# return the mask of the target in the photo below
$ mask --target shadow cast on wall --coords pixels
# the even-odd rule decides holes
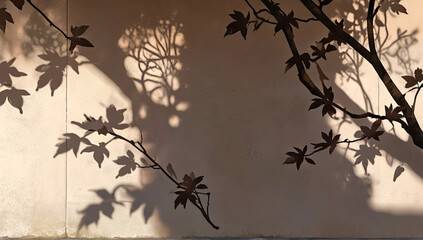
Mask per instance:
[[[205,174],[213,196],[210,208],[212,217],[223,228],[218,234],[201,220],[199,213],[190,208],[183,212],[172,210],[174,198],[162,187],[168,184],[161,176],[153,176],[151,182],[144,187],[124,185],[95,190],[102,202],[90,204],[82,213],[80,228],[96,223],[102,214],[111,218],[114,208],[120,207],[114,196],[119,193],[133,199],[130,213],[136,212],[141,205],[145,205],[142,215],[146,223],[156,210],[162,222],[168,227],[170,236],[192,235],[197,236],[338,236],[383,236],[421,235],[418,229],[423,222],[421,215],[398,215],[376,212],[368,206],[372,183],[370,179],[357,177],[353,170],[354,165],[345,159],[345,155],[339,150],[330,156],[324,153],[315,158],[318,166],[306,167],[299,173],[292,168],[282,166],[283,155],[292,145],[309,142],[311,137],[329,128],[327,122],[313,111],[307,112],[310,96],[297,80],[295,74],[282,75],[285,60],[290,57],[279,37],[273,37],[273,29],[265,29],[250,35],[248,41],[241,40],[240,36],[223,40],[224,29],[228,22],[228,13],[245,5],[243,1],[219,2],[209,4],[199,1],[188,1],[185,5],[165,0],[124,2],[117,8],[115,1],[101,1],[102,11],[98,11],[99,1],[75,1],[70,2],[69,19],[95,27],[90,39],[95,43],[95,50],[81,50],[80,54],[86,57],[111,79],[131,101],[133,116],[130,125],[138,128],[152,145],[151,151],[165,162],[171,162],[177,173],[193,171]],[[338,74],[358,85],[362,91],[364,108],[333,83],[338,101],[352,110],[371,110],[375,108],[361,76],[362,59],[356,58],[347,48],[331,56],[324,72],[332,80]],[[392,133],[386,133],[381,142],[364,142],[364,147],[354,146],[345,151],[356,151],[364,168],[383,150],[391,157],[407,163],[421,178],[423,169],[418,158],[407,159],[402,156],[421,155],[421,151],[409,142],[404,142]],[[382,24],[378,26],[380,54],[391,67],[392,58],[398,60],[403,71],[409,72],[413,63],[411,58],[397,53],[406,51],[417,42],[416,32],[401,35],[392,43],[387,41],[389,33],[385,31],[389,12],[384,12],[385,19],[380,19]],[[344,1],[335,1],[335,16],[355,19],[347,23],[358,40],[365,29],[360,25],[365,15],[360,8],[348,8]],[[45,51],[52,58],[40,57],[51,62],[38,68],[45,69],[44,74],[51,68],[58,72],[49,78],[52,94],[59,85],[62,55],[46,47]],[[322,29],[313,24],[302,26],[308,37],[299,45],[305,49],[311,44],[308,39],[322,38]],[[305,10],[295,1],[285,1],[284,7],[295,10],[297,14],[307,16]],[[352,120],[338,116],[338,126]],[[352,5],[366,5],[366,1],[351,1]],[[36,32],[27,31],[28,36],[37,38]],[[71,67],[78,73],[78,63],[72,63]],[[360,120],[356,125],[371,124]],[[42,82],[40,88],[48,83]]]

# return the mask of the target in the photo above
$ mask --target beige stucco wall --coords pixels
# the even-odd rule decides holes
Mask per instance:
[[[0,61],[16,57],[15,67],[29,75],[14,81],[17,87],[26,89],[31,95],[24,98],[23,114],[6,102],[0,109],[0,237],[172,237],[193,236],[221,237],[225,236],[240,237],[274,236],[285,237],[421,237],[423,220],[423,173],[422,150],[414,146],[398,126],[383,125],[387,132],[376,146],[381,153],[365,172],[362,165],[354,165],[359,144],[338,148],[331,156],[325,151],[313,157],[317,166],[303,165],[300,171],[282,164],[292,147],[320,141],[320,132],[337,131],[345,138],[352,138],[360,125],[371,125],[367,120],[342,122],[342,114],[338,114],[339,119],[322,118],[319,110],[307,111],[312,97],[299,82],[294,69],[284,75],[285,61],[291,56],[280,33],[274,36],[271,26],[249,34],[246,42],[239,35],[223,38],[226,26],[231,20],[228,14],[235,9],[247,11],[244,1],[177,1],[165,0],[143,1],[81,0],[41,1],[37,3],[60,28],[82,25],[91,26],[84,35],[96,46],[92,49],[79,49],[79,75],[69,67],[63,82],[52,98],[49,87],[35,91],[39,74],[34,68],[46,62],[36,56],[48,50],[66,53],[60,47],[63,39],[26,4],[22,14],[7,2],[15,21],[14,25],[8,24],[6,34],[1,34]],[[115,179],[119,167],[112,161],[132,147],[116,140],[107,146],[111,154],[100,169],[90,153],[74,155],[72,151],[54,157],[61,137],[65,132],[81,135],[85,133],[70,121],[84,121],[83,113],[97,117],[103,115],[110,104],[127,109],[124,120],[132,126],[120,133],[137,141],[142,131],[147,149],[164,166],[171,162],[179,178],[192,171],[198,176],[203,175],[211,193],[210,217],[221,229],[213,230],[193,206],[173,208],[175,187],[161,174],[150,169],[138,170],[130,175]],[[180,47],[173,79],[172,98],[160,100],[160,92],[149,97],[133,79],[140,75],[136,62],[126,55],[127,40],[124,36],[133,28],[151,31],[161,24],[178,25],[177,43]],[[384,105],[393,102],[382,85],[378,85],[376,75],[366,63],[359,67],[362,89],[358,83],[341,75],[342,63],[337,54],[330,52],[328,62],[321,64],[334,89],[336,101],[357,113],[371,107],[378,113],[384,114]],[[111,219],[100,213],[99,222],[79,229],[85,208],[102,202],[94,191],[105,188],[109,192],[121,185],[129,185],[138,191],[142,206],[130,215],[131,203],[123,190],[118,190],[115,197],[125,205],[115,205]],[[391,18],[389,23],[390,41],[395,39],[397,27],[421,30],[421,4],[419,0],[403,1],[409,14]],[[300,24],[301,31],[295,34],[300,49],[305,49],[327,33],[318,23]],[[417,44],[410,44],[411,68],[422,67],[422,35],[420,30],[415,36]],[[393,75],[403,91],[404,83],[399,76],[408,74],[394,56],[391,60],[394,68]],[[293,0],[280,4],[289,9],[293,8],[297,16],[307,16],[305,9]],[[393,183],[394,170],[400,165],[405,168],[404,173]],[[89,138],[94,144],[111,138],[96,135]],[[337,0],[334,7],[342,11],[346,1]],[[51,47],[50,41],[57,41],[57,47]],[[369,97],[365,101],[362,88]]]

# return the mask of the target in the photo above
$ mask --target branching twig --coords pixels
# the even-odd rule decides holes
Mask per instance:
[[[176,179],[169,174],[155,159],[151,157],[145,148],[142,144],[142,142],[135,142],[124,137],[114,132],[108,130],[107,133],[113,136],[113,139],[119,139],[125,141],[131,145],[145,156],[148,160],[152,162],[152,165],[144,166],[137,164],[137,168],[150,168],[159,170],[171,181],[179,188],[186,190],[187,188],[176,181]],[[198,194],[207,195],[209,199],[210,193],[197,192],[195,189],[193,193],[197,196],[198,202],[192,202],[194,206],[198,208],[208,223],[215,229],[219,229],[219,227],[214,224],[211,220],[208,212],[209,200],[208,199],[207,209],[205,209]],[[91,129],[88,131],[92,132],[99,131],[97,130]]]

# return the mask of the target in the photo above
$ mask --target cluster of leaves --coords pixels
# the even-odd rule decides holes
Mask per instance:
[[[329,148],[330,155],[338,144],[345,143],[349,144],[353,142],[366,141],[356,153],[357,160],[356,164],[362,163],[367,174],[368,161],[373,164],[375,156],[380,154],[379,150],[369,143],[370,138],[379,141],[379,137],[385,132],[382,130],[378,130],[381,124],[382,120],[388,120],[393,126],[393,122],[399,122],[403,127],[407,124],[401,119],[404,117],[401,113],[405,109],[402,107],[385,106],[385,116],[376,115],[369,112],[362,114],[353,114],[340,106],[334,102],[334,94],[331,87],[327,87],[323,81],[329,80],[318,63],[316,62],[321,59],[326,60],[327,53],[332,52],[337,50],[335,43],[339,46],[347,43],[348,35],[355,37],[352,33],[354,30],[354,22],[342,19],[334,21],[334,26],[329,28],[329,33],[314,45],[311,46],[312,53],[299,53],[292,41],[294,41],[294,37],[292,31],[293,28],[299,28],[298,21],[307,22],[313,20],[324,22],[318,17],[305,20],[294,17],[293,10],[288,15],[279,6],[279,4],[271,0],[261,1],[266,5],[264,9],[257,10],[246,0],[246,2],[253,12],[255,19],[250,20],[250,14],[245,15],[240,12],[236,11],[238,17],[230,16],[236,20],[228,25],[226,35],[234,34],[242,30],[242,34],[245,40],[247,33],[249,23],[254,23],[254,30],[257,30],[264,23],[275,25],[275,34],[283,29],[293,54],[293,56],[286,61],[285,73],[296,64],[301,80],[304,70],[303,65],[306,69],[310,68],[311,62],[315,62],[319,78],[322,83],[322,90],[320,94],[313,82],[309,84],[306,80],[302,81],[317,98],[312,99],[312,103],[309,108],[309,110],[318,108],[322,106],[322,116],[327,114],[334,118],[338,109],[350,116],[354,118],[371,118],[376,119],[370,127],[365,126],[361,126],[357,139],[352,140],[346,139],[340,142],[340,134],[334,135],[332,130],[328,133],[322,133],[323,142],[319,143],[312,143],[314,146],[314,151],[307,154],[307,145],[303,148],[293,148],[297,151],[288,152],[284,164],[296,164],[298,169],[305,160],[312,165],[316,163],[308,157],[318,152]],[[389,10],[396,14],[407,13],[406,9],[401,5],[400,0],[382,0],[373,12],[366,18],[366,14],[360,15],[358,20],[367,23],[369,16],[373,18],[377,26],[382,27],[386,25],[376,15],[379,10],[385,12]],[[416,90],[420,91],[422,86],[419,84],[423,79],[423,74],[421,69],[416,69],[413,76],[402,76],[407,83],[405,88],[413,88],[409,91]],[[330,4],[333,0],[319,0],[317,5],[321,12],[323,7]],[[367,34],[365,27],[360,34]],[[360,7],[365,7],[369,3],[362,5],[360,2]],[[368,148],[372,148],[372,151],[365,152]],[[273,18],[277,22],[273,22],[269,17]]]
[[[85,121],[81,122],[72,121],[71,123],[78,126],[86,131],[83,136],[79,136],[73,133],[69,133],[63,134],[64,138],[61,138],[62,142],[57,145],[58,149],[54,157],[58,155],[66,152],[72,150],[76,157],[81,144],[82,143],[88,145],[80,153],[93,153],[93,157],[100,169],[105,157],[109,158],[110,153],[106,146],[109,143],[101,142],[98,144],[94,144],[87,138],[93,131],[98,131],[99,135],[100,134],[106,135],[109,131],[113,132],[115,128],[116,129],[121,130],[128,128],[130,126],[128,124],[122,123],[124,119],[124,113],[127,109],[119,109],[118,111],[114,105],[110,105],[106,110],[107,121],[104,121],[102,117],[97,118],[86,116],[85,114]]]
[[[355,135],[359,135],[360,138],[352,141],[347,139],[340,141],[340,134],[334,135],[332,129],[327,133],[322,132],[321,135],[324,142],[316,143],[312,143],[315,150],[307,155],[307,145],[302,150],[298,148],[294,147],[297,152],[287,152],[288,157],[283,164],[291,164],[296,163],[298,170],[305,159],[308,163],[315,165],[315,162],[308,157],[318,152],[328,149],[331,155],[334,150],[338,144],[355,142],[367,139],[373,139],[379,141],[379,137],[385,132],[382,130],[378,130],[381,124],[381,120],[379,119],[374,122],[370,128],[366,126],[360,126],[361,132]],[[380,156],[380,152],[374,147],[371,148],[374,150],[368,151],[367,142],[360,146],[360,150],[357,151],[355,155],[357,158],[355,165],[361,163],[362,163],[364,168],[367,174],[367,162],[374,164],[374,159],[376,155]]]
[[[41,72],[37,85],[37,91],[50,83],[51,94],[53,97],[55,89],[59,88],[63,81],[64,71],[67,65],[70,65],[73,70],[78,73],[78,63],[76,60],[76,55],[70,57],[66,56],[61,56],[57,53],[47,51],[46,53],[38,56],[42,59],[49,62],[48,64],[43,64],[37,67],[36,71]],[[12,66],[14,59],[0,63],[0,86],[10,88],[0,92],[0,106],[4,104],[5,100],[7,99],[11,105],[19,110],[22,115],[23,111],[22,108],[23,104],[23,96],[31,95],[26,90],[20,89],[16,89],[12,84],[12,80],[11,76],[16,77],[26,76],[26,74],[17,70],[16,68]],[[72,53],[74,49],[77,45],[87,47],[94,47],[87,39],[79,37],[88,29],[88,26],[71,27],[72,37],[68,36],[49,19],[47,17],[44,13],[33,4],[31,0],[27,0],[29,4],[43,16],[50,24],[62,33],[65,37],[71,41],[69,50]],[[12,15],[8,12],[6,8],[0,8],[0,28],[5,34],[6,26],[6,22],[14,23]],[[26,0],[10,0],[17,9],[22,10]],[[73,137],[75,136],[69,135],[68,137]]]
[[[73,150],[76,157],[82,142],[87,145],[81,152],[81,154],[85,152],[93,153],[93,157],[100,169],[105,157],[110,157],[110,153],[106,146],[114,140],[119,139],[128,143],[149,160],[140,157],[140,163],[137,162],[135,155],[132,151],[128,150],[124,156],[119,156],[113,162],[121,167],[118,172],[116,178],[122,177],[130,174],[138,168],[149,168],[161,171],[181,190],[174,192],[178,195],[175,201],[175,208],[181,203],[184,207],[189,199],[201,212],[206,219],[214,228],[219,229],[210,221],[208,210],[210,193],[199,192],[199,190],[207,189],[207,185],[199,183],[203,180],[203,176],[195,177],[193,173],[184,176],[183,182],[179,183],[176,181],[177,177],[175,172],[170,162],[165,169],[155,160],[151,158],[142,144],[142,136],[140,141],[129,140],[115,132],[115,130],[122,130],[129,127],[129,124],[122,123],[124,119],[123,115],[126,109],[117,109],[113,104],[106,109],[107,122],[102,117],[96,118],[85,115],[85,121],[81,122],[70,122],[87,131],[83,136],[79,136],[73,133],[68,133],[64,134],[64,138],[61,138],[62,142],[57,145],[58,148],[55,156]],[[95,192],[104,200],[99,204],[94,204],[89,206],[81,212],[84,215],[81,221],[79,228],[90,225],[92,223],[97,223],[101,212],[110,219],[114,209],[111,203],[117,203],[114,196],[116,189],[111,194],[104,190]],[[107,142],[101,142],[97,145],[92,143],[87,137],[96,131],[99,135],[110,135],[114,137]],[[207,210],[203,206],[199,194],[203,194],[207,195]],[[135,200],[131,209],[131,213],[137,209],[142,203]]]

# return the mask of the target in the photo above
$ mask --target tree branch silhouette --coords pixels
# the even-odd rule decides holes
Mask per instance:
[[[362,37],[368,41],[369,50],[345,30],[344,19],[334,22],[323,12],[323,7],[330,4],[333,0],[319,0],[317,5],[313,0],[299,0],[313,16],[306,21],[302,21],[294,16],[294,11],[289,12],[281,8],[280,4],[270,0],[259,0],[264,7],[258,11],[249,0],[244,0],[256,18],[251,21],[249,11],[245,16],[242,12],[236,11],[229,15],[235,20],[228,25],[225,35],[232,35],[240,31],[245,40],[250,23],[254,23],[254,30],[258,30],[264,22],[274,26],[275,34],[281,31],[288,44],[292,57],[286,61],[287,66],[285,72],[295,65],[298,73],[298,78],[311,94],[315,96],[309,110],[322,107],[322,115],[335,116],[337,110],[354,119],[363,119],[368,118],[376,120],[371,127],[361,126],[362,136],[355,140],[338,141],[340,134],[333,137],[332,130],[328,134],[322,133],[325,143],[315,144],[315,150],[307,154],[307,145],[303,149],[295,148],[296,152],[287,152],[288,157],[285,163],[289,164],[296,163],[298,170],[304,159],[311,164],[316,164],[308,157],[327,148],[331,153],[337,144],[358,142],[367,138],[378,140],[383,131],[377,131],[382,120],[387,120],[392,124],[396,121],[409,134],[415,145],[423,149],[423,133],[414,113],[417,96],[421,89],[419,83],[423,78],[422,70],[417,68],[413,76],[402,76],[407,82],[406,89],[418,85],[403,94],[394,82],[379,57],[383,51],[382,46],[386,43],[387,37],[382,41],[378,39],[381,49],[377,50],[374,29],[374,24],[376,16],[384,1],[380,0],[376,6],[376,0],[369,0],[367,8],[367,16],[365,20],[367,27],[367,36]],[[369,111],[364,113],[353,113],[335,102],[332,87],[327,87],[324,82],[328,79],[317,62],[322,59],[326,60],[326,54],[337,49],[331,42],[335,42],[339,45],[347,44],[359,55],[371,64],[388,91],[398,106],[394,108],[385,106],[386,115],[380,115]],[[312,56],[308,53],[299,53],[294,37],[294,28],[299,29],[299,22],[318,21],[329,30],[328,36],[317,42],[315,46],[310,46],[313,50]],[[306,71],[310,68],[311,62],[315,63],[322,84],[322,88],[317,87]],[[387,6],[395,13],[407,13],[405,8],[400,3]],[[417,89],[412,107],[405,98],[406,94]],[[391,45],[405,37],[403,32]],[[388,31],[385,23],[386,33]]]

